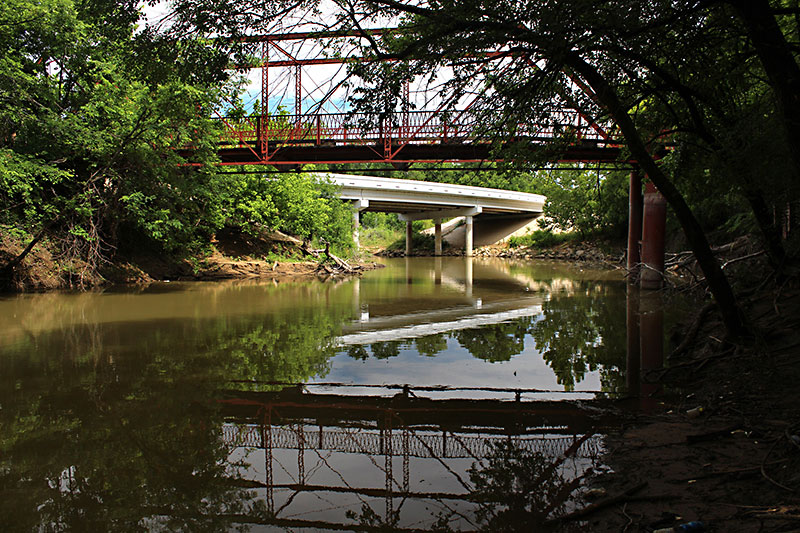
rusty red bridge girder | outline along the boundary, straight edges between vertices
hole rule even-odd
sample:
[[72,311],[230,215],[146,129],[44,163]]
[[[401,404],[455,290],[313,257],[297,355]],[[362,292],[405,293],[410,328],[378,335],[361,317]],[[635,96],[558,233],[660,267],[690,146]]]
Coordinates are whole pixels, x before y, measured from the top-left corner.
[[[443,113],[444,103],[437,110],[411,111],[408,102],[408,86],[404,87],[404,100],[400,109],[382,117],[346,112],[334,113],[324,112],[320,101],[303,113],[303,69],[311,66],[360,61],[359,57],[296,57],[281,44],[285,41],[317,40],[334,37],[360,37],[359,31],[341,34],[322,33],[294,33],[246,37],[244,41],[261,44],[261,76],[261,112],[252,116],[234,118],[221,115],[216,118],[223,132],[219,140],[218,151],[222,165],[258,165],[301,166],[307,164],[388,163],[401,168],[413,163],[471,162],[500,161],[498,146],[510,142],[546,147],[558,140],[560,148],[552,158],[553,162],[614,162],[620,155],[620,145],[607,130],[575,109],[554,108],[546,124],[525,123],[516,124],[510,137],[499,143],[487,138],[482,118],[471,109],[474,101],[453,112]],[[270,68],[291,68],[294,78],[294,113],[269,114],[270,90]],[[502,59],[509,56],[504,52],[485,52],[486,57]],[[191,161],[191,147],[181,153]],[[371,30],[374,35],[389,30]],[[278,53],[280,59],[271,59],[270,55]]]

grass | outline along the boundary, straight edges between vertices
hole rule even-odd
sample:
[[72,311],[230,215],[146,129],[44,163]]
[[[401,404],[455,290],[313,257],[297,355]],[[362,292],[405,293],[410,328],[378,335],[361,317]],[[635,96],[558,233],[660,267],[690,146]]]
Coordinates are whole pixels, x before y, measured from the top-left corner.
[[[435,242],[435,236],[433,235],[418,233],[412,233],[412,250],[419,250],[433,253]],[[396,240],[386,247],[387,250],[398,251],[405,250],[405,236],[403,236]],[[443,250],[446,250],[449,246],[448,242],[442,240]]]
[[523,247],[536,248],[548,248],[556,246],[565,242],[579,240],[579,235],[576,233],[555,233],[545,230],[537,230],[533,232],[520,237],[510,237],[508,243],[511,248]]
[[360,247],[369,249],[386,249],[393,243],[404,238],[404,232],[387,227],[382,226],[369,228],[361,227],[359,234]]

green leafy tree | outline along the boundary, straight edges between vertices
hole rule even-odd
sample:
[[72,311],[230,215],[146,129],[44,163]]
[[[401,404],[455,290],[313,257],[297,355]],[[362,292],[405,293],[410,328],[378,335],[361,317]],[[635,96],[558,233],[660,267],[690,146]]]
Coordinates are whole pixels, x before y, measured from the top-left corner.
[[[170,48],[176,66],[170,72],[148,60],[165,45],[134,32],[139,13],[134,4],[100,0],[86,0],[81,2],[12,0],[0,6],[0,104],[0,199],[7,208],[0,212],[0,224],[29,232],[34,243],[48,234],[57,237],[68,261],[83,261],[95,265],[113,253],[121,233],[130,228],[154,240],[176,246],[192,244],[198,236],[217,225],[213,171],[180,167],[183,160],[175,149],[190,144],[194,146],[198,162],[213,163],[214,125],[204,117],[226,85],[219,75],[220,54],[196,54],[195,42],[173,43]],[[24,259],[24,254],[3,266],[6,275]],[[195,62],[199,59],[209,60],[207,65]]]
[[565,231],[577,231],[582,237],[597,231],[620,234],[625,230],[627,219],[627,177],[622,173],[603,173],[592,171],[554,171],[546,173],[540,173],[538,178],[544,180],[540,190],[547,198],[544,210],[545,222],[558,229]]

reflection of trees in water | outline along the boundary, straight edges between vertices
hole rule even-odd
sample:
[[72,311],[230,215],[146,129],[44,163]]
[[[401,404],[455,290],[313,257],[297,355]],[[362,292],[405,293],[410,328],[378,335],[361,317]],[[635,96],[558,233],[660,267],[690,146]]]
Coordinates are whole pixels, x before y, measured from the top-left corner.
[[576,383],[582,381],[587,371],[594,371],[601,367],[601,380],[604,390],[617,390],[624,384],[625,344],[625,300],[621,287],[606,284],[600,285],[585,282],[572,294],[555,294],[543,304],[542,318],[536,322],[530,332],[543,358],[553,370],[560,384],[567,390],[573,390]]
[[35,351],[0,353],[0,527],[1,531],[27,531],[41,529],[90,531],[119,530],[226,530],[232,527],[229,516],[245,514],[255,516],[266,515],[264,506],[251,491],[234,487],[228,477],[232,467],[221,437],[222,419],[214,405],[219,389],[231,380],[281,381],[300,382],[328,371],[328,359],[336,352],[329,341],[337,335],[342,318],[325,309],[310,309],[294,314],[149,323],[72,326],[66,330],[38,336]]
[[[429,531],[452,532],[451,521],[466,517],[478,531],[493,532],[526,532],[542,530],[553,531],[557,525],[559,531],[581,531],[585,529],[582,525],[574,526],[558,521],[567,517],[568,504],[575,505],[580,498],[577,493],[585,478],[592,473],[589,462],[585,461],[573,468],[564,468],[565,462],[574,460],[574,456],[590,435],[585,435],[577,440],[561,455],[555,457],[520,448],[511,441],[494,444],[492,452],[486,459],[475,463],[468,469],[469,481],[465,486],[469,492],[467,499],[476,503],[474,511],[474,522],[462,513],[452,509],[438,513]],[[348,519],[355,520],[364,530],[383,531],[397,531],[400,520],[400,510],[394,511],[386,516],[379,515],[365,503],[358,513],[352,510],[345,512]]]
[[532,323],[533,317],[525,317],[508,322],[486,326],[480,328],[458,331],[453,336],[458,340],[459,344],[470,352],[474,357],[491,362],[507,361],[524,350],[524,339]]
[[339,331],[339,320],[327,313],[306,310],[301,314],[273,316],[249,327],[244,334],[237,336],[227,336],[218,343],[215,349],[226,361],[232,375],[255,381],[269,381],[293,383],[304,381],[313,376],[326,376],[330,369],[329,360],[337,351],[333,344],[333,339]]
[[387,359],[398,356],[403,343],[399,341],[388,341],[384,342],[377,342],[370,345],[371,351],[373,356],[378,359]]
[[348,355],[352,358],[363,361],[369,359],[369,352],[365,349],[363,345],[352,345],[348,347]]
[[207,378],[216,374],[205,356],[180,356],[156,351],[140,354],[135,374],[118,375],[85,363],[73,371],[81,376],[81,386],[62,386],[55,375],[41,388],[28,387],[28,382],[14,398],[3,398],[0,416],[0,484],[4,492],[0,504],[0,524],[4,531],[59,530],[93,531],[162,529],[169,530],[221,530],[230,526],[225,516],[232,511],[262,512],[261,507],[247,492],[231,487],[225,480],[227,450],[220,440],[221,419],[210,402],[217,380],[197,379],[198,372]]
[[414,340],[415,347],[420,354],[429,357],[435,357],[439,352],[444,351],[447,347],[447,336],[443,334],[435,334],[418,338]]
[[521,449],[510,442],[497,444],[488,459],[480,464],[473,464],[469,471],[471,481],[474,487],[471,495],[479,504],[476,516],[481,525],[481,531],[531,531],[532,527],[544,525],[555,517],[563,515],[568,501],[581,483],[582,475],[566,476],[561,466],[565,459],[574,453],[580,445],[580,441],[566,451],[563,457],[549,457],[540,453]]
[[[624,390],[626,306],[622,285],[573,280],[571,291],[554,292],[544,303],[540,317],[525,317],[482,327],[420,337],[413,340],[376,343],[369,346],[372,356],[381,359],[397,356],[401,347],[415,347],[419,354],[432,357],[447,350],[448,339],[454,339],[474,357],[491,362],[507,361],[524,351],[526,335],[532,337],[545,362],[549,365],[565,390],[572,390],[584,379],[587,372],[599,371],[603,389],[609,391]],[[365,346],[350,346],[347,353],[353,358],[365,360],[370,356]]]

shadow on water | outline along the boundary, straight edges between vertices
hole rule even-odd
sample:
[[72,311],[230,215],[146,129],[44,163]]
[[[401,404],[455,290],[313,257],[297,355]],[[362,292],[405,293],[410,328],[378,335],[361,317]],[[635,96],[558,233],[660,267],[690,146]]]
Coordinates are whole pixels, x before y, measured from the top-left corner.
[[0,299],[0,526],[4,531],[57,530],[427,530],[530,530],[534,525],[566,531],[574,522],[558,520],[583,506],[584,479],[601,467],[602,435],[615,421],[592,416],[568,399],[577,394],[636,395],[643,408],[652,408],[654,385],[641,380],[663,364],[663,322],[670,320],[656,296],[627,293],[623,282],[604,273],[507,262],[446,260],[397,261],[361,279],[337,283],[235,283],[189,284],[101,294],[50,294]]

